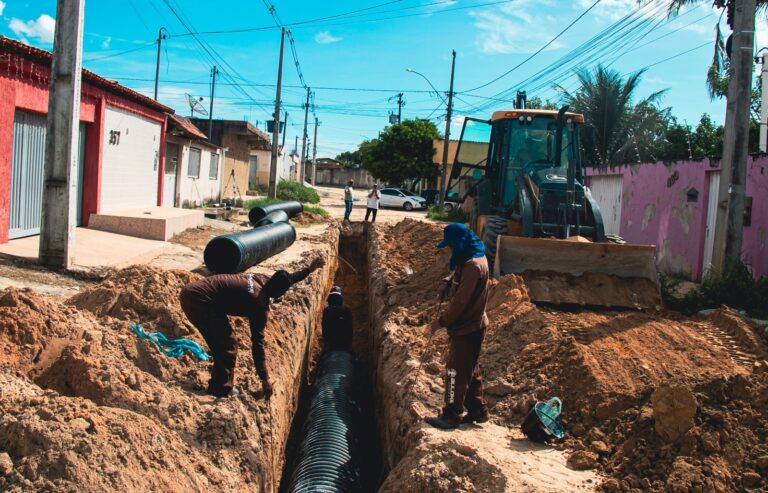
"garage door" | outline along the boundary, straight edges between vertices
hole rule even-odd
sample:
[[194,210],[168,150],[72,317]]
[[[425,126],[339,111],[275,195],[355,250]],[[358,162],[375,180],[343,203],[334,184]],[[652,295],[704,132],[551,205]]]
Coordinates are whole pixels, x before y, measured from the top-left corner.
[[[46,116],[27,112],[17,111],[14,119],[11,173],[11,192],[9,214],[9,239],[40,234],[44,178],[46,125]],[[85,124],[80,124],[78,167],[73,191],[78,194],[77,205],[77,225],[81,224],[83,167],[85,136]]]
[[103,151],[101,202],[100,211],[105,213],[123,210],[157,206],[158,171],[161,134],[161,124],[135,114],[108,106],[105,110],[105,128],[103,138]]
[[620,235],[621,218],[623,183],[623,175],[609,175],[605,176],[590,176],[590,190],[601,211],[606,234]]

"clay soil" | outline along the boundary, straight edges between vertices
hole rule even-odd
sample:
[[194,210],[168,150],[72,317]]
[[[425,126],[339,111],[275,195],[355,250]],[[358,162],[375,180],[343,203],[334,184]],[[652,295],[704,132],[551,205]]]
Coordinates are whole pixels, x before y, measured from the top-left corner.
[[[203,393],[210,365],[186,355],[177,360],[161,354],[152,343],[136,338],[128,323],[141,322],[147,330],[161,330],[170,337],[187,337],[206,346],[184,317],[177,300],[181,285],[200,276],[192,273],[137,266],[122,270],[66,300],[25,289],[10,288],[0,291],[0,491],[273,491],[280,476],[283,450],[304,370],[302,363],[312,332],[307,330],[333,267],[332,262],[295,287],[272,310],[266,333],[268,365],[275,384],[275,394],[269,403],[262,398],[261,385],[253,367],[246,320],[231,319],[240,342],[236,373],[240,396],[217,400]],[[328,258],[338,233],[330,230],[325,236],[325,245],[312,252]],[[281,266],[292,270],[307,264],[309,257]]]
[[[768,448],[764,439],[768,434],[768,378],[763,361],[767,348],[752,325],[724,307],[708,317],[687,318],[673,312],[601,311],[570,311],[531,304],[522,278],[507,275],[494,285],[488,309],[491,324],[487,332],[481,362],[492,420],[482,427],[466,425],[453,432],[438,432],[422,425],[422,417],[435,414],[441,405],[443,359],[447,346],[444,332],[429,340],[425,328],[438,311],[436,292],[439,280],[448,274],[446,254],[434,249],[442,234],[439,226],[407,220],[390,227],[378,226],[372,237],[372,290],[380,301],[374,316],[380,349],[378,374],[383,434],[391,472],[381,491],[574,491],[599,488],[608,491],[755,491],[768,489]],[[533,402],[555,396],[562,398],[566,440],[540,449],[523,439],[518,427]],[[601,475],[578,476],[585,468]]]

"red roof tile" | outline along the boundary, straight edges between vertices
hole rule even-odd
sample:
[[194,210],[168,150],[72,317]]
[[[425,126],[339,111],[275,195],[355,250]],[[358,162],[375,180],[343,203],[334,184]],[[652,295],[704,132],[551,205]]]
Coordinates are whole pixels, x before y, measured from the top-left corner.
[[171,114],[167,114],[168,117],[172,124],[176,126],[186,135],[193,138],[205,140],[208,140],[208,137],[196,126],[192,122],[186,118],[177,115]]
[[[160,111],[167,113],[174,113],[173,109],[161,104],[154,100],[122,85],[116,82],[102,77],[86,69],[82,69],[82,75],[83,81],[98,87],[102,88]],[[0,52],[13,53],[25,58],[39,62],[46,66],[50,66],[52,62],[52,53],[48,51],[33,47],[0,35]]]

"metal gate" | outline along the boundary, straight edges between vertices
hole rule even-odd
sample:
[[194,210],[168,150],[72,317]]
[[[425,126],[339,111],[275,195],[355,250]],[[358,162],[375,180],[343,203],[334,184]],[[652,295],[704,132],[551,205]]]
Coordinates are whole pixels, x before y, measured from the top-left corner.
[[602,176],[590,176],[590,190],[593,197],[599,206],[603,221],[606,234],[620,235],[621,218],[623,185],[623,175],[606,175]]
[[704,250],[702,265],[702,278],[711,268],[712,264],[715,229],[717,218],[718,204],[720,181],[720,170],[708,173],[709,178],[707,200],[706,224]]
[[[46,116],[17,110],[14,121],[11,172],[11,189],[9,215],[9,239],[17,238],[39,234],[41,222],[45,158]],[[82,196],[82,183],[85,140],[85,124],[80,124],[78,167],[76,175],[77,211],[77,225],[81,224]]]
[[177,205],[175,201],[176,195],[176,187],[179,155],[180,145],[172,143],[167,143],[165,153],[165,168],[163,192],[163,206],[168,207],[173,207]]

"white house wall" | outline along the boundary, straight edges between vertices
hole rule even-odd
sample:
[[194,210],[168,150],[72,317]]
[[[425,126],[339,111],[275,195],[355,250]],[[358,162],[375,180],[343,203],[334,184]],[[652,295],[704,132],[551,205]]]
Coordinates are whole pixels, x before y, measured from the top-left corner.
[[162,127],[160,123],[123,110],[107,106],[105,110],[105,122],[103,140],[103,155],[100,212],[107,212],[153,206],[157,206],[159,156]]
[[[179,175],[180,185],[180,205],[183,207],[189,207],[200,206],[206,202],[218,202],[220,197],[223,156],[220,150],[213,148],[209,148],[198,144],[192,143],[191,147],[201,150],[201,158],[199,178],[189,177],[189,167],[190,147],[189,143],[180,147],[181,174]],[[219,153],[219,163],[217,177],[214,179],[209,178],[211,152]]]

